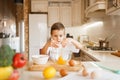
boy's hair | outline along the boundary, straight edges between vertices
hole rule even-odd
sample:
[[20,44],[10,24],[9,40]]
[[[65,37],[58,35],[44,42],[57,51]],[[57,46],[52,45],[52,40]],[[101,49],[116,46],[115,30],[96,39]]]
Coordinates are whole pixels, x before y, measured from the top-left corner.
[[59,22],[57,22],[53,24],[51,28],[51,33],[52,35],[52,31],[55,30],[64,30],[65,28],[63,24]]

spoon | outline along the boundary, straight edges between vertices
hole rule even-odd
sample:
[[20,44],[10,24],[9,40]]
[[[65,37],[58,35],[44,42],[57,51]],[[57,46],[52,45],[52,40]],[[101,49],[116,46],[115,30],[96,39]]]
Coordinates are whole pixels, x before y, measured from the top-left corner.
[[114,70],[104,66],[94,63],[97,65],[102,68],[113,72],[113,73],[120,74],[120,70]]

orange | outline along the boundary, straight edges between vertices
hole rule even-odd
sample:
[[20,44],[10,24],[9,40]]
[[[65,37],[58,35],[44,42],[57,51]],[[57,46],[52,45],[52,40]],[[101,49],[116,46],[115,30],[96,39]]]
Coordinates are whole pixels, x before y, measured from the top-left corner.
[[57,59],[57,63],[62,65],[66,64],[66,60],[64,60],[62,56],[59,56],[58,61]]
[[43,70],[43,74],[44,78],[48,79],[53,78],[56,74],[56,69],[54,67],[50,66],[47,67]]

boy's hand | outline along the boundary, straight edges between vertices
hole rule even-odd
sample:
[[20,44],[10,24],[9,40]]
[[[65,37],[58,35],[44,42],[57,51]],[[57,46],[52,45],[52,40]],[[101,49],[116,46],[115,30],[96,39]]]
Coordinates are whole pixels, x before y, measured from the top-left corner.
[[61,46],[61,43],[57,41],[53,40],[51,40],[51,46],[57,48]]
[[73,40],[71,39],[73,38],[64,38],[62,42],[59,42],[55,40],[51,39],[51,46],[57,48],[61,46],[61,44],[63,48],[64,47]]
[[64,40],[63,38],[62,45],[64,47],[69,43],[71,42],[72,38],[65,38]]

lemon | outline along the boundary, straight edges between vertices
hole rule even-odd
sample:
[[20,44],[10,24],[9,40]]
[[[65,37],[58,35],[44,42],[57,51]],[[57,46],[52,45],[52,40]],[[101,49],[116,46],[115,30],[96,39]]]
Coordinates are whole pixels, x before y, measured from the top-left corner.
[[56,74],[56,69],[54,67],[50,66],[47,67],[43,70],[43,74],[44,78],[48,79],[53,78]]
[[66,60],[64,60],[62,56],[59,56],[58,61],[57,59],[57,63],[62,65],[66,64]]
[[0,80],[7,80],[10,76],[12,74],[13,70],[12,66],[9,66],[5,67],[0,67]]

